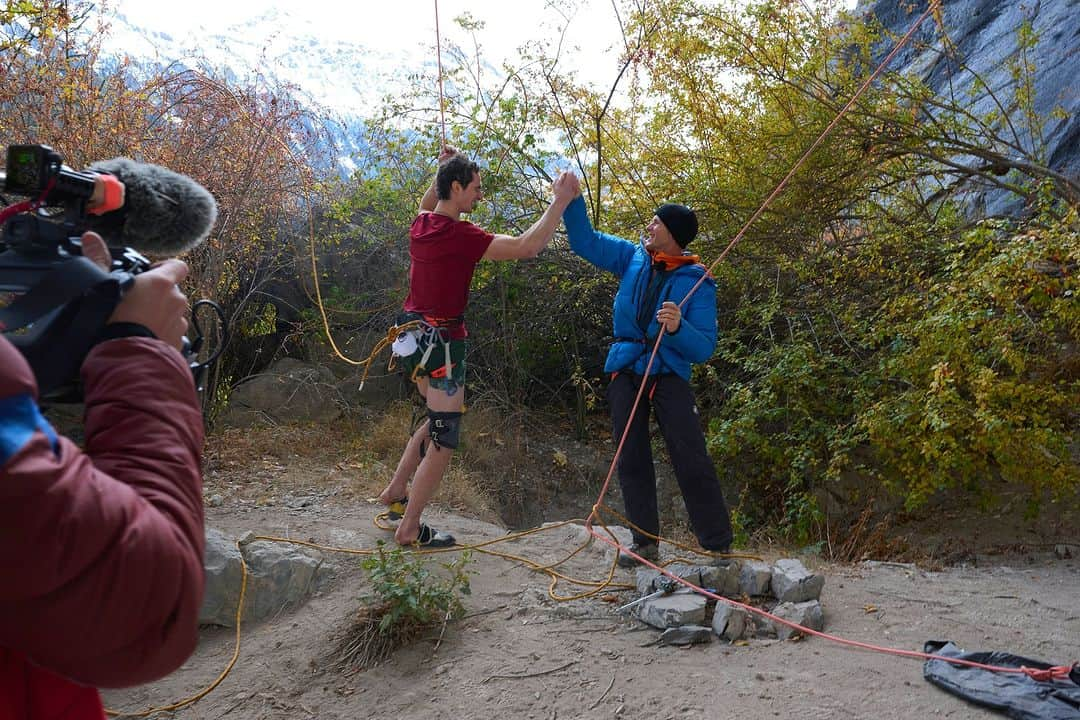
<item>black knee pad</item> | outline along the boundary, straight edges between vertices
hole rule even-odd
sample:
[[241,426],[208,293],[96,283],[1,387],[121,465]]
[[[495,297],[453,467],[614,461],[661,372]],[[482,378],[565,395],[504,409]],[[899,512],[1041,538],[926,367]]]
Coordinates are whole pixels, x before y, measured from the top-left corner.
[[451,449],[456,449],[459,443],[462,412],[451,412],[429,411],[428,415],[429,421],[429,434],[436,449],[446,448]]

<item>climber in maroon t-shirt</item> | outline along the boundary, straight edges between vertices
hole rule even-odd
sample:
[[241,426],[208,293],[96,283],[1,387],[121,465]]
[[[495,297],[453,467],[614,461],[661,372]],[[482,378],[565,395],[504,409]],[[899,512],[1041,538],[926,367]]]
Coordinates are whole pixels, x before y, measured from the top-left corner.
[[472,211],[483,198],[479,166],[446,145],[440,155],[437,176],[421,200],[420,211],[410,228],[410,291],[403,310],[420,326],[394,348],[427,404],[428,418],[410,438],[390,483],[379,496],[391,518],[401,520],[394,535],[397,544],[445,547],[455,544],[454,538],[421,522],[421,513],[436,491],[459,439],[461,414],[464,404],[466,326],[464,317],[472,275],[479,260],[513,260],[535,257],[550,242],[563,211],[577,193],[565,172],[553,182],[554,200],[538,221],[518,237],[493,234],[459,217]]

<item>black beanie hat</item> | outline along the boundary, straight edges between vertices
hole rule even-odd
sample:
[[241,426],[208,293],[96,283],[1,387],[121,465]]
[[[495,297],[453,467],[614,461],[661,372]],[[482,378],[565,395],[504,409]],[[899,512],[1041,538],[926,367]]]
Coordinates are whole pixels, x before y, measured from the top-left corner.
[[680,247],[685,248],[694,238],[698,231],[698,222],[695,213],[689,208],[683,205],[669,203],[661,205],[654,213],[663,223]]

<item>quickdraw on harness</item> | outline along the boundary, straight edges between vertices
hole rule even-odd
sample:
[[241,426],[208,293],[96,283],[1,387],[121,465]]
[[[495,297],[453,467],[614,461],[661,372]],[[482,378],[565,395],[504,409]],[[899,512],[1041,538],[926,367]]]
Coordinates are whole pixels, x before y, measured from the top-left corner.
[[[411,372],[410,380],[416,382],[421,373],[437,378],[445,377],[452,370],[453,364],[451,356],[451,330],[463,324],[463,317],[442,318],[410,312],[405,314],[399,322],[391,326],[384,337],[380,339],[369,355],[362,363],[365,367],[359,387],[362,390],[374,358],[386,347],[391,347],[392,353],[388,366],[388,371],[393,371],[397,359],[411,357],[423,346],[424,353]],[[424,372],[437,345],[442,345],[444,352],[444,363],[438,367]]]
[[[451,330],[463,324],[463,317],[441,318],[423,314],[407,313],[407,323],[397,326],[398,333],[392,345],[394,354],[389,365],[392,369],[396,357],[410,357],[423,348],[423,353],[411,372],[410,379],[415,383],[423,374],[435,378],[443,378],[450,374],[454,365],[451,354]],[[429,369],[429,363],[437,346],[441,346],[444,354],[443,362],[439,366]]]

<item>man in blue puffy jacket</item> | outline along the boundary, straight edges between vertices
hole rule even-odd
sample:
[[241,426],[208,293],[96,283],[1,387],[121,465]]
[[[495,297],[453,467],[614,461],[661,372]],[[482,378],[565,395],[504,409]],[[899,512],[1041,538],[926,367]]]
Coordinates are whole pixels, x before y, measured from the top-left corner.
[[[710,359],[717,340],[715,283],[705,267],[685,249],[699,229],[695,213],[684,205],[661,204],[647,227],[647,238],[639,244],[593,230],[582,198],[579,194],[562,213],[572,251],[599,267],[621,278],[613,306],[613,342],[606,357],[605,372],[612,373],[608,393],[615,442],[622,438],[658,332],[665,333],[647,377],[645,391],[635,414],[617,465],[627,518],[633,524],[631,552],[648,560],[657,560],[660,530],[655,477],[649,434],[650,406],[654,409],[694,531],[703,549],[720,554],[729,552],[733,534],[729,514],[712,461],[708,454],[690,382],[692,364]],[[637,563],[635,556],[620,552],[619,564],[627,568]],[[706,278],[680,310],[679,306],[704,274]]]

